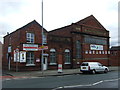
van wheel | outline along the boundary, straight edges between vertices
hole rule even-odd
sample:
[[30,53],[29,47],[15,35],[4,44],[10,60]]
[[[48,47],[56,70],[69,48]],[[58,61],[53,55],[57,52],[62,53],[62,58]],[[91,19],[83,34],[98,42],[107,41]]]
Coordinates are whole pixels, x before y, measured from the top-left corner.
[[108,71],[108,69],[106,69],[105,68],[104,73],[107,73]]
[[95,74],[97,72],[94,70],[92,70],[92,74]]

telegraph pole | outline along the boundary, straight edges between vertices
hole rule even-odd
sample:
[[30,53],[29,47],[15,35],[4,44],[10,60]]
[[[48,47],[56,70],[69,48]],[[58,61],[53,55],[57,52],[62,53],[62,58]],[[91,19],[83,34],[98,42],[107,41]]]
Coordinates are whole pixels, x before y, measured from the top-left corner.
[[[42,1],[42,34],[41,32],[42,36],[42,47],[43,45],[43,0]],[[41,64],[42,76],[43,74],[43,57],[44,59],[43,54],[44,52],[42,48],[41,60]]]

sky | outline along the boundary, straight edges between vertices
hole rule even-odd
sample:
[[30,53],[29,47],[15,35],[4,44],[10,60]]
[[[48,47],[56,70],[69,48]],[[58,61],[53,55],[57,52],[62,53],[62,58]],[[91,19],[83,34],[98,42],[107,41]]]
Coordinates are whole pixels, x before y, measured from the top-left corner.
[[[117,46],[118,44],[118,4],[119,0],[43,0],[43,4],[44,2],[43,9],[43,26],[46,30],[50,31],[61,27],[69,25],[87,17],[91,15],[95,16],[95,17],[110,33],[110,46]],[[42,0],[0,0],[0,40],[3,44],[3,38],[7,33],[8,32],[10,33],[23,26],[34,20],[41,24],[42,23],[41,12],[41,2]]]

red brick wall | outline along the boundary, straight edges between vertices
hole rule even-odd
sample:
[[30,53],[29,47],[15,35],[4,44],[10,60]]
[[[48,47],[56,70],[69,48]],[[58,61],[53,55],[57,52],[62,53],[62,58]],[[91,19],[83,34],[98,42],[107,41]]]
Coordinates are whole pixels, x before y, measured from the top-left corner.
[[119,62],[120,58],[120,51],[118,50],[111,50],[110,59],[109,63],[111,67],[112,66],[120,66],[120,60]]
[[[35,34],[35,44],[39,44],[40,47],[41,45],[41,28],[39,24],[34,21],[31,23],[30,23],[27,25],[8,35],[4,37],[4,41],[3,54],[4,55],[3,58],[3,67],[4,65],[3,69],[8,69],[8,64],[7,55],[6,55],[7,53],[9,44],[11,44],[12,48],[11,57],[12,55],[11,66],[11,70],[16,70],[16,62],[14,62],[14,53],[13,53],[16,48],[18,47],[20,51],[23,51],[23,44],[27,43],[26,42],[26,34],[27,32],[31,32]],[[40,70],[40,63],[38,63],[35,61],[35,66],[26,66],[26,63],[18,63],[18,70]],[[35,60],[38,58],[41,58],[41,53],[40,55],[41,51],[37,51],[33,53],[35,54]],[[11,36],[11,42],[9,39]]]

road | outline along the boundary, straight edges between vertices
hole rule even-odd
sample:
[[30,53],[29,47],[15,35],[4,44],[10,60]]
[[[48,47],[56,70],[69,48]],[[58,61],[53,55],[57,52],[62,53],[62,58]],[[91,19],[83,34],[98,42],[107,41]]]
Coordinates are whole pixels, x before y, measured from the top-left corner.
[[34,78],[18,79],[4,80],[2,83],[3,88],[51,88],[55,90],[63,88],[103,88],[101,87],[106,88],[118,88],[118,79],[119,81],[118,75],[118,71],[113,71],[109,72],[105,74],[83,74],[71,75],[59,76],[55,76],[39,77]]

